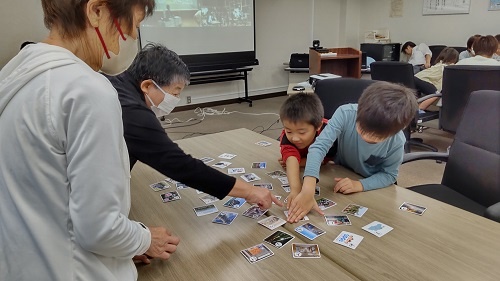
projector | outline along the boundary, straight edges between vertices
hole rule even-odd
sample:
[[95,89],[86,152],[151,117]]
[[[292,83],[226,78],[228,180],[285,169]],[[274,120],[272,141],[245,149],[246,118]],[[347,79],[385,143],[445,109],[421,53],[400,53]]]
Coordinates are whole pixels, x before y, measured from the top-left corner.
[[313,86],[314,87],[316,82],[319,80],[330,79],[336,78],[340,78],[341,76],[329,73],[325,73],[321,74],[311,75],[309,78],[309,84]]

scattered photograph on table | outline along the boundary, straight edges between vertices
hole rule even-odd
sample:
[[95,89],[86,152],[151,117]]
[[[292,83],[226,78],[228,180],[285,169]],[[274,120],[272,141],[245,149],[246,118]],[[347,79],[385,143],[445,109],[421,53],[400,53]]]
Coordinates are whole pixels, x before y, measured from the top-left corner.
[[286,223],[286,221],[276,216],[272,215],[259,221],[258,222],[258,223],[271,230],[273,230]]
[[265,237],[264,241],[270,244],[279,249],[286,245],[286,244],[292,240],[293,240],[294,236],[291,235],[282,231],[279,230],[277,231],[266,238]]
[[222,169],[227,167],[232,164],[232,163],[225,161],[220,161],[216,163],[211,166],[216,167]]
[[204,157],[199,159],[200,160],[204,163],[206,164],[214,160],[214,158],[208,157]]
[[290,185],[288,184],[283,184],[285,185],[281,185],[285,192],[290,193],[291,189],[290,190]]
[[211,195],[206,195],[202,197],[199,198],[206,204],[210,204],[214,202],[219,201],[220,200],[216,197]]
[[255,173],[250,173],[242,175],[240,177],[247,182],[251,182],[255,181],[260,180],[260,176],[259,178]]
[[347,215],[325,215],[326,224],[329,226],[352,225]]
[[400,210],[408,212],[414,214],[418,215],[422,215],[425,212],[426,208],[424,207],[413,204],[412,203],[404,202],[399,208]]
[[234,220],[237,217],[238,213],[232,212],[228,212],[225,211],[221,212],[214,218],[212,222],[214,223],[226,225],[230,225]]
[[218,210],[216,206],[212,204],[210,205],[206,205],[193,208],[196,215],[198,216],[202,216],[218,212]]
[[361,228],[364,230],[378,237],[382,237],[383,236],[392,230],[393,230],[393,228],[387,225],[377,221],[375,221]]
[[320,194],[320,187],[317,185],[315,188],[315,196],[319,196]]
[[243,168],[228,168],[228,173],[229,175],[236,174],[241,174],[245,173],[245,169]]
[[260,244],[259,244],[241,251],[242,254],[247,260],[249,262],[252,264],[269,257],[274,255],[274,254],[267,246],[262,243]]
[[271,190],[273,190],[273,185],[270,183],[255,183],[257,184],[253,184],[253,186],[264,188]]
[[224,153],[220,155],[217,157],[224,159],[232,159],[238,155],[228,153]]
[[272,143],[265,141],[260,141],[256,143],[254,143],[260,146],[265,147],[270,146]]
[[335,203],[335,202],[329,199],[325,198],[319,198],[321,199],[317,199],[316,201],[318,205],[318,206],[321,210],[325,210],[338,204]]
[[[282,196],[278,195],[274,195],[276,199],[277,199],[281,201]],[[275,204],[273,201],[272,204]]]
[[283,202],[286,204],[288,201],[288,197],[286,197]]
[[285,177],[287,176],[285,172],[280,170],[275,170],[277,171],[274,171],[267,173],[266,174],[274,179],[281,177]]
[[278,179],[281,183],[283,185],[289,185],[289,182],[287,177],[279,177]]
[[306,244],[292,243],[292,256],[295,258],[320,258],[320,253],[319,246],[316,244]]
[[171,183],[175,185],[175,184],[179,182],[177,181],[176,181],[168,177],[164,180],[167,182]]
[[253,162],[251,166],[253,168],[262,169],[266,169],[267,165],[266,162]]
[[267,209],[262,209],[257,205],[253,205],[242,214],[242,215],[253,219],[257,219],[259,218],[267,212]]
[[[309,219],[307,215],[306,215],[300,220],[298,221],[309,221]],[[284,211],[285,218],[288,218],[288,214],[290,212],[287,210]]]
[[173,192],[168,192],[160,195],[162,199],[163,202],[165,203],[178,200],[182,198],[181,197],[177,191],[171,191]]
[[178,182],[177,184],[176,182],[176,187],[178,190],[181,189],[187,189],[190,187],[186,185],[186,184]]
[[159,181],[161,182],[154,183],[149,186],[155,191],[160,191],[168,188],[171,186],[165,181]]
[[319,236],[324,234],[326,232],[310,223],[307,223],[305,224],[295,228],[295,231],[307,238],[307,239],[312,240],[313,240]]
[[205,192],[195,189],[197,194],[201,194]]
[[349,204],[349,205],[345,207],[342,211],[342,212],[347,214],[349,215],[353,215],[357,217],[362,217],[364,214],[368,209],[368,208],[358,205],[354,204]]
[[236,209],[238,209],[247,201],[243,198],[233,197],[231,198],[223,204],[223,206]]
[[352,233],[346,231],[342,231],[333,241],[333,242],[349,248],[354,249],[358,246],[363,239],[363,236],[362,236]]

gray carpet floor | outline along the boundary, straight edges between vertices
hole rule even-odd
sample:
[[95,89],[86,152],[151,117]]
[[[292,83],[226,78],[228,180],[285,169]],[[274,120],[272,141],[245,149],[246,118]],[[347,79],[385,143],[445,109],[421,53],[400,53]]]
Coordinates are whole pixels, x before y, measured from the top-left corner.
[[[279,96],[279,97],[257,100],[253,101],[253,107],[249,107],[247,103],[238,103],[201,109],[175,112],[167,116],[168,120],[162,121],[162,124],[171,139],[176,140],[240,128],[246,128],[275,139],[279,137],[282,129],[282,125],[279,121],[278,113],[281,105],[288,96]],[[444,171],[445,163],[439,163],[429,160],[423,160],[405,164],[401,166],[398,179],[398,184],[403,187],[407,187],[421,184],[434,183],[440,183]],[[453,140],[453,135],[446,133],[437,129],[437,120],[422,124],[427,127],[422,133],[414,133],[411,137],[418,137],[423,139],[425,143],[435,146],[440,151],[444,152],[451,144]],[[412,152],[425,151],[412,146]],[[199,114],[205,111],[205,115]],[[227,114],[219,114],[224,111]]]

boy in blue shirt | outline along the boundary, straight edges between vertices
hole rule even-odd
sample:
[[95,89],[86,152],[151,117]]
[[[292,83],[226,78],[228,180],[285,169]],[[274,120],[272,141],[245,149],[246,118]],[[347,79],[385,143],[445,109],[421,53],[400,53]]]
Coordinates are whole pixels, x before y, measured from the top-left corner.
[[319,179],[320,166],[325,156],[336,140],[338,140],[338,150],[334,159],[336,164],[348,167],[365,178],[358,181],[347,178],[335,178],[334,192],[339,192],[345,194],[371,190],[389,186],[395,182],[398,174],[399,167],[402,162],[404,152],[405,136],[401,130],[408,126],[419,108],[413,91],[403,86],[386,82],[377,82],[365,89],[357,104],[349,104],[340,106],[313,144],[309,147],[302,188],[299,194],[289,204],[288,222],[297,222],[312,209],[323,215],[315,202],[314,193],[316,184]]

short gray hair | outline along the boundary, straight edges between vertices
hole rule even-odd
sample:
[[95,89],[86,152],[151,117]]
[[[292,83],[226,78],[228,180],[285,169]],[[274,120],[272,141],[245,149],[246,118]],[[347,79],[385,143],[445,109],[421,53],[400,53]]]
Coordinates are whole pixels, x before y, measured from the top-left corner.
[[190,72],[187,66],[175,52],[160,44],[149,43],[139,52],[127,71],[128,71],[139,85],[142,81],[150,79],[154,80],[159,86],[167,86],[176,82],[183,83],[188,86],[190,79]]

